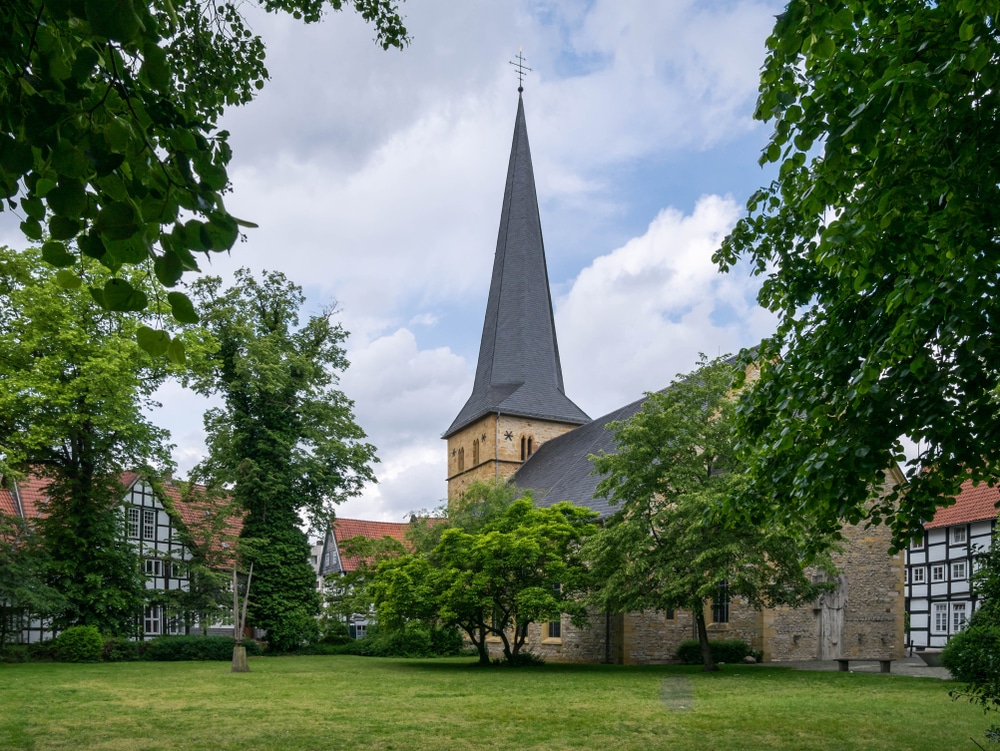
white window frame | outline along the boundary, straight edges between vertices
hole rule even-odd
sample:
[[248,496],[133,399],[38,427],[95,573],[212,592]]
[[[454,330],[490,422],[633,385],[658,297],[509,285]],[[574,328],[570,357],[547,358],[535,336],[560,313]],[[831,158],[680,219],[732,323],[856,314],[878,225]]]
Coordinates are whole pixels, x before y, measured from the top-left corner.
[[914,566],[912,569],[912,584],[926,584],[926,568],[923,566]]
[[967,542],[967,528],[963,525],[950,528],[950,537],[952,545],[965,545]]
[[155,510],[149,509],[142,509],[142,539],[155,540],[156,515]]
[[962,581],[967,579],[967,566],[966,561],[962,560],[963,561],[955,561],[951,563],[951,579],[954,581]]
[[951,625],[952,629],[951,633],[957,633],[963,629],[968,622],[968,610],[967,603],[963,602],[951,603]]
[[942,563],[938,564],[933,564],[931,567],[931,583],[937,583],[945,581],[945,564]]
[[144,633],[151,635],[160,635],[162,632],[162,610],[160,605],[148,605],[144,611]]
[[946,634],[949,620],[949,610],[948,603],[944,602],[933,603],[932,616],[932,633],[941,634]]
[[144,562],[144,572],[147,576],[160,577],[163,575],[163,560],[156,558],[146,558]]
[[134,506],[127,509],[127,536],[132,539],[139,539],[139,528],[140,510]]

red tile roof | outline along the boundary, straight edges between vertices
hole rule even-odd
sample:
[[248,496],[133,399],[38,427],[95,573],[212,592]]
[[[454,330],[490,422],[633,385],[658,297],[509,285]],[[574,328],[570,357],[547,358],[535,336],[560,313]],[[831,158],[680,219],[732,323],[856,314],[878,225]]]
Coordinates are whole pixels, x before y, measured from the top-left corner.
[[[218,507],[218,502],[214,502],[199,494],[199,490],[204,490],[203,486],[196,486],[189,500],[185,501],[182,495],[180,487],[167,480],[162,486],[172,505],[188,528],[195,531],[203,526],[206,511],[210,512]],[[15,483],[25,520],[42,517],[47,496],[46,489],[50,480],[34,475],[29,475]],[[9,481],[6,487],[0,487],[0,512],[19,515],[13,488]],[[238,536],[242,526],[242,518],[231,516],[226,520],[225,533],[234,538]],[[127,491],[140,479],[140,475],[134,472],[124,472],[120,478]]]
[[[383,522],[352,519],[336,518],[332,526],[339,550],[341,542],[356,537],[362,537],[373,540],[379,540],[385,537],[389,537],[405,544],[405,534],[411,527],[410,523]],[[358,556],[344,556],[340,550],[341,566],[344,571],[354,571],[363,560]]]
[[954,505],[938,509],[932,521],[925,523],[925,528],[932,529],[997,518],[998,514],[997,504],[1000,500],[1000,487],[990,487],[984,483],[974,487],[971,480],[963,483]]

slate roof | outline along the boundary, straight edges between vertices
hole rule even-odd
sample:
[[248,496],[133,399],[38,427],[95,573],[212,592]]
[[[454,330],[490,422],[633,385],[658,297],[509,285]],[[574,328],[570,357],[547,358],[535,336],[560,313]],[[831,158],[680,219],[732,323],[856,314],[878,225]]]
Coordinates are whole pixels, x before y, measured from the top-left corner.
[[356,570],[362,559],[358,556],[344,556],[341,550],[341,542],[356,537],[362,537],[376,541],[387,536],[404,544],[406,531],[411,527],[411,523],[385,522],[338,518],[334,520],[332,525],[340,559],[341,570],[348,572]]
[[548,506],[561,501],[570,501],[598,512],[602,518],[614,513],[617,509],[609,505],[608,499],[595,497],[597,486],[602,477],[591,474],[594,466],[588,456],[601,452],[614,453],[617,449],[614,432],[607,427],[609,423],[628,419],[641,409],[647,398],[643,397],[567,433],[545,442],[513,475],[512,482],[523,490],[530,490],[537,505]]
[[963,483],[954,505],[938,509],[932,521],[925,523],[925,529],[932,529],[985,520],[998,518],[998,510],[996,505],[1000,500],[1000,488],[996,487],[991,488],[984,483],[974,487],[971,480]]
[[523,99],[519,96],[513,139],[503,201],[497,245],[473,391],[465,405],[443,436],[447,437],[487,414],[498,413],[576,424],[587,424],[591,419],[565,395],[552,308],[537,199],[524,113]]

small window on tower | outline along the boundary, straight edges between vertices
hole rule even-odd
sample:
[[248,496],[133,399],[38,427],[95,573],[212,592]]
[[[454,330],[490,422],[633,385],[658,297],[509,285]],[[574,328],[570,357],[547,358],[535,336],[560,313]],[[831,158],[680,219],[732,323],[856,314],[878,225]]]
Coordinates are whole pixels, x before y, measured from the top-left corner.
[[458,468],[459,472],[464,471],[464,464],[465,466],[464,458],[464,446],[463,448],[459,448],[458,453]]
[[533,453],[534,448],[533,445],[533,439],[530,435],[527,440],[527,454],[529,458]]
[[475,439],[473,445],[473,466],[477,466],[480,462],[480,444],[479,439]]

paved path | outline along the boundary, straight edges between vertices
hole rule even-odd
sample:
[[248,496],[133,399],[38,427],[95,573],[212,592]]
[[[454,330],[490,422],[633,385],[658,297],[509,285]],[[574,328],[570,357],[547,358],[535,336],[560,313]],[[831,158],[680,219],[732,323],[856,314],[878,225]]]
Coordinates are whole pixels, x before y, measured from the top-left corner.
[[[891,667],[891,674],[933,678],[943,680],[952,679],[948,669],[941,667],[929,667],[918,657],[914,656],[893,660]],[[764,663],[773,666],[785,666],[800,670],[837,671],[839,667],[836,660],[805,660],[803,661],[793,661]],[[864,662],[860,661],[850,663],[850,672],[866,672],[877,673],[881,670],[878,661]]]

